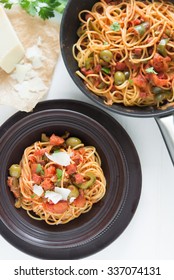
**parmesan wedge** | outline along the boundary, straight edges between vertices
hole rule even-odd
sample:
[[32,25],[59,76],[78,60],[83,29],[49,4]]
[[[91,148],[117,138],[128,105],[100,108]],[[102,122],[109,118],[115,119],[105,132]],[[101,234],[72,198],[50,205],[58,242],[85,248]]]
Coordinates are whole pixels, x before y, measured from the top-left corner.
[[11,24],[5,12],[1,6],[0,7],[0,56],[0,66],[5,72],[9,73],[13,71],[16,65],[24,56],[24,49],[21,43],[18,38],[16,33]]

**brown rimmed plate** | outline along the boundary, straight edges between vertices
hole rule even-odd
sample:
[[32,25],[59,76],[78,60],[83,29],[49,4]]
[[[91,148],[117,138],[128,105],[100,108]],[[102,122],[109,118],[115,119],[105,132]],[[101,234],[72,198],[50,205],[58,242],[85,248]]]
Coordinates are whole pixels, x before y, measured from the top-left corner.
[[[1,234],[6,240],[18,249],[28,254],[38,258],[47,259],[77,259],[86,257],[101,250],[113,242],[126,228],[130,222],[137,208],[141,192],[141,185],[142,181],[140,161],[133,143],[129,136],[119,123],[107,113],[92,105],[83,102],[70,100],[52,100],[39,103],[31,113],[18,112],[6,121],[0,128],[0,156],[1,168],[0,185],[1,183],[0,194],[1,199],[0,206],[1,220],[0,224]],[[102,159],[102,165],[107,181],[107,191],[105,197],[99,202],[93,206],[92,210],[65,225],[49,226],[43,221],[35,221],[28,217],[25,211],[21,209],[15,209],[14,204],[14,199],[6,184],[6,180],[9,166],[15,161],[19,160],[23,151],[24,147],[37,140],[41,132],[50,132],[62,131],[66,127],[78,136],[87,144],[95,145]]]

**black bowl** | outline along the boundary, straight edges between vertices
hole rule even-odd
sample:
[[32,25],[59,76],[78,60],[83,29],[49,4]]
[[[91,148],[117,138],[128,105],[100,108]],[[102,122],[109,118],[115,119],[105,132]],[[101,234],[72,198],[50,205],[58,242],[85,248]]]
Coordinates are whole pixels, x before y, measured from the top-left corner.
[[[141,172],[138,157],[131,141],[125,132],[125,136],[131,149],[130,153],[132,166],[131,166],[114,135],[107,130],[108,123],[112,127],[115,123],[115,129],[117,124],[110,116],[92,106],[78,102],[56,101],[39,103],[32,113],[27,114],[19,112],[7,121],[0,129],[0,160],[1,164],[0,187],[0,193],[1,233],[8,241],[19,249],[27,253],[40,258],[49,259],[74,259],[84,257],[93,253],[103,248],[119,236],[131,219],[137,206],[140,194],[141,186]],[[101,158],[102,166],[107,182],[107,189],[105,197],[99,202],[93,206],[89,212],[72,221],[65,225],[51,226],[42,221],[38,221],[31,219],[23,209],[16,209],[14,206],[14,198],[7,185],[8,170],[11,165],[19,162],[25,148],[41,138],[40,136],[43,132],[49,135],[53,133],[60,135],[66,131],[69,131],[73,135],[81,138],[85,145],[91,145],[95,146]],[[130,167],[136,167],[131,176],[129,169]],[[122,213],[128,216],[119,222]],[[96,118],[103,119],[104,126]],[[89,114],[99,116],[91,118]],[[111,232],[114,226],[116,232]]]
[[97,105],[101,106],[100,107],[111,111],[117,113],[124,115],[135,117],[144,117],[161,116],[168,115],[174,112],[174,110],[172,106],[164,110],[161,110],[151,106],[147,107],[139,107],[131,106],[127,107],[121,104],[114,104],[111,106],[106,105],[103,99],[90,91],[85,85],[83,81],[76,73],[77,70],[79,70],[77,63],[73,56],[72,51],[72,46],[76,43],[78,38],[77,33],[77,29],[79,28],[80,24],[78,17],[79,12],[83,10],[91,10],[92,6],[100,0],[90,0],[86,1],[78,0],[69,0],[65,10],[61,21],[60,38],[61,51],[64,62],[68,72],[72,79],[80,90]]

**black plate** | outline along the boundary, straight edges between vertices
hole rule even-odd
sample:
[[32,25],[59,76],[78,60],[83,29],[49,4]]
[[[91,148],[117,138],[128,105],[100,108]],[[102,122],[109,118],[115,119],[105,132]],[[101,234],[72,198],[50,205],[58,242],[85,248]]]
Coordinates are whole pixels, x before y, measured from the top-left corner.
[[[6,121],[0,128],[0,137],[2,137],[11,127],[24,118],[42,111],[53,109],[63,109],[77,112],[85,115],[93,119],[105,128],[110,134],[114,140],[119,151],[119,155],[122,162],[124,176],[123,185],[123,191],[120,198],[120,202],[118,205],[118,196],[114,196],[111,192],[100,204],[97,204],[93,211],[94,215],[91,213],[92,220],[88,219],[88,213],[85,214],[78,218],[74,224],[74,222],[64,225],[56,227],[56,232],[50,232],[50,234],[53,238],[50,243],[48,236],[48,242],[39,240],[39,231],[37,231],[38,239],[27,238],[21,238],[11,229],[1,219],[0,226],[2,236],[10,243],[18,249],[26,253],[39,258],[48,259],[75,259],[82,258],[95,253],[106,247],[118,237],[125,229],[131,220],[136,210],[139,200],[141,192],[141,185],[142,181],[141,172],[141,168],[138,156],[135,147],[127,133],[115,119],[103,111],[92,105],[83,102],[70,100],[52,100],[39,103],[33,111],[32,113],[18,112]],[[103,216],[103,220],[100,212],[99,207],[103,207],[102,211],[106,210],[107,214]],[[110,206],[106,209],[108,196],[109,198]],[[100,220],[97,220],[99,216]]]
[[73,57],[72,48],[77,41],[79,37],[77,35],[77,31],[80,25],[78,14],[83,10],[91,10],[92,6],[99,0],[69,0],[65,10],[63,14],[61,22],[60,35],[60,39],[61,53],[67,70],[70,76],[76,85],[80,90],[82,92],[89,98],[97,105],[104,109],[109,110],[113,112],[128,116],[137,117],[155,117],[166,116],[172,114],[174,110],[173,106],[169,107],[164,110],[162,110],[152,106],[145,107],[131,106],[125,106],[119,103],[119,104],[115,103],[110,106],[106,105],[102,97],[98,96],[89,90],[86,86],[84,82],[76,73],[79,68],[77,62]]

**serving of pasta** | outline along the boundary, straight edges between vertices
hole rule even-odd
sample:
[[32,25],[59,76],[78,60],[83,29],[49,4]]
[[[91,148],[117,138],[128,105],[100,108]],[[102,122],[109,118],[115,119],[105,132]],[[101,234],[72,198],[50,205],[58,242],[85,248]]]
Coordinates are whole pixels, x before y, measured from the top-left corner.
[[126,106],[155,106],[160,108],[166,103],[174,106],[174,5],[170,2],[159,0],[155,1],[118,0],[100,0],[95,3],[91,10],[82,10],[79,14],[80,25],[77,31],[78,39],[72,48],[73,56],[78,64],[79,70],[75,72],[84,82],[87,88],[95,94],[104,98],[104,103],[110,106],[115,103],[120,103]]
[[19,164],[12,164],[9,169],[9,175],[7,181],[8,186],[16,199],[15,203],[15,207],[25,209],[30,217],[36,220],[44,220],[47,224],[52,225],[64,224],[78,217],[83,213],[87,212],[92,208],[93,204],[98,202],[104,197],[106,190],[106,180],[101,165],[101,160],[94,146],[85,146],[79,138],[70,135],[67,131],[64,136],[58,136],[54,134],[47,136],[44,132],[41,136],[41,140],[34,143],[30,146],[26,148]]

